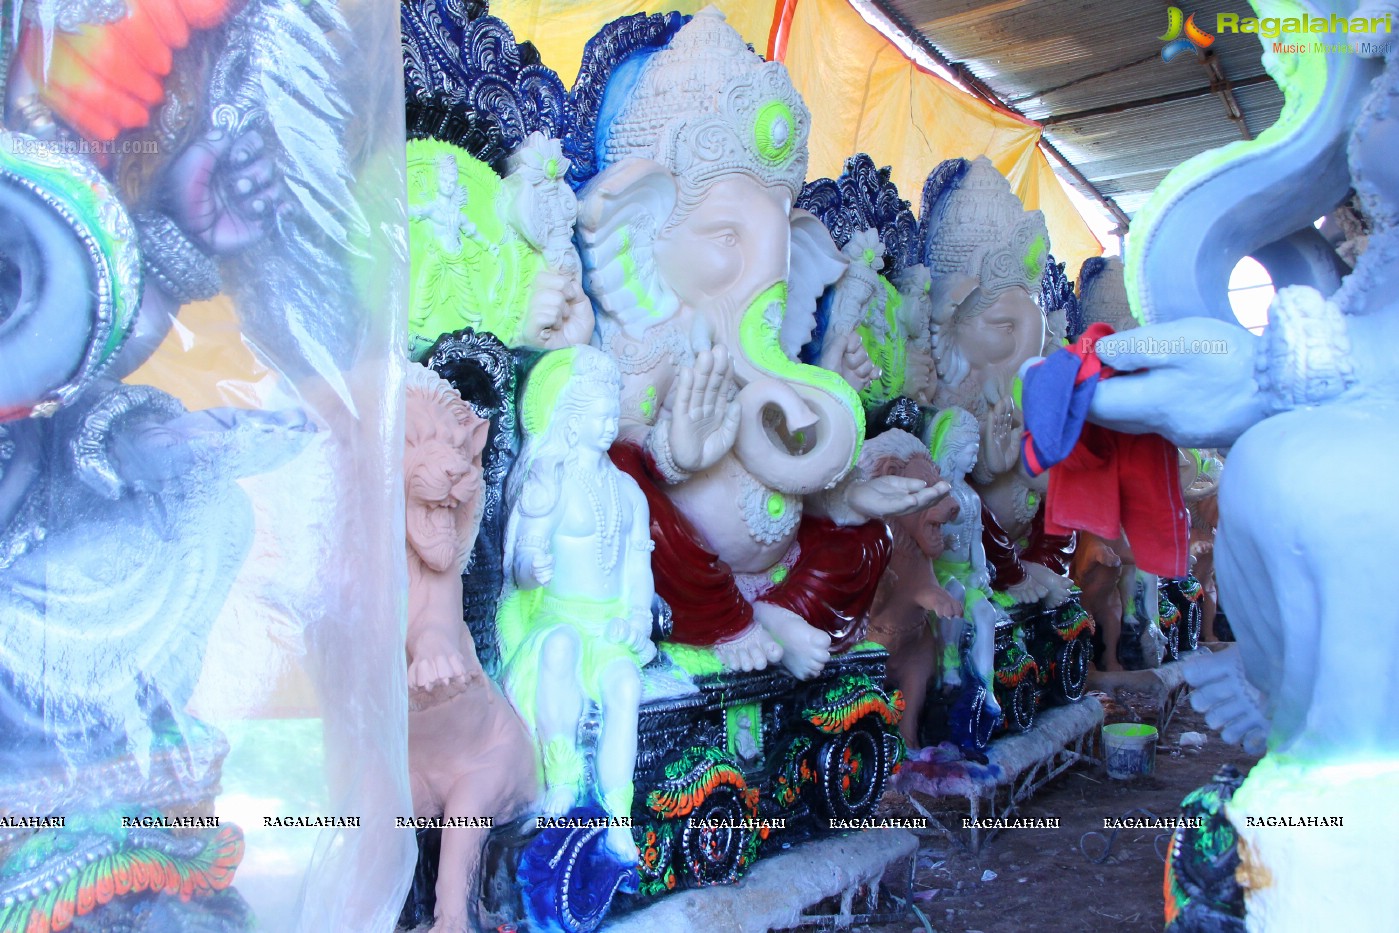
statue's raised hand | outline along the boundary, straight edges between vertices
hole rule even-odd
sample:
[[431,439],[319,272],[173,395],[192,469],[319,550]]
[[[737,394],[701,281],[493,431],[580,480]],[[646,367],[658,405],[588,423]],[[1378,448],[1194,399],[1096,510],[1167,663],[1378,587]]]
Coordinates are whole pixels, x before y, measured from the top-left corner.
[[1016,465],[1019,455],[1019,421],[1012,397],[1006,395],[1001,398],[992,409],[983,426],[982,459],[985,467],[991,474],[1000,474],[1009,471]]
[[176,223],[208,252],[218,255],[235,253],[263,237],[278,214],[290,205],[273,157],[262,135],[253,129],[235,137],[221,129],[214,129],[203,135],[173,160],[166,174],[162,205]]
[[861,480],[852,484],[846,494],[846,504],[856,512],[870,519],[882,519],[919,512],[928,508],[950,494],[951,488],[948,482],[940,481],[928,487],[922,480],[894,475],[885,475]]
[[723,345],[697,353],[693,366],[680,369],[670,395],[670,448],[675,465],[690,473],[702,471],[717,462],[732,448],[738,432],[741,410],[736,398],[737,388],[732,371],[732,363]]
[[1254,378],[1254,351],[1260,339],[1240,326],[1210,318],[1188,318],[1102,337],[1095,346],[1104,364],[1127,374],[1099,382],[1088,415],[1093,422],[1127,433],[1159,433],[1177,445],[1196,447],[1227,447],[1268,412]]

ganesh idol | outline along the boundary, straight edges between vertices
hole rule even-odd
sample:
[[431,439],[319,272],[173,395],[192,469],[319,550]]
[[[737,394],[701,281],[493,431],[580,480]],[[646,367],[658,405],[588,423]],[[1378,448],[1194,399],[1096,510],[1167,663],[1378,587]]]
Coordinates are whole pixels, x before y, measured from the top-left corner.
[[762,62],[717,11],[706,9],[677,31],[661,51],[615,67],[603,93],[596,142],[596,174],[581,192],[578,231],[587,289],[597,307],[598,341],[622,372],[621,430],[612,458],[641,484],[650,508],[656,590],[674,610],[674,641],[713,646],[728,669],[753,670],[779,661],[798,678],[817,676],[832,653],[857,643],[891,547],[884,516],[923,509],[946,492],[900,476],[850,479],[863,437],[863,410],[857,392],[838,374],[797,362],[817,296],[843,274],[846,264],[818,219],[792,207],[805,178],[810,117],[782,64]]

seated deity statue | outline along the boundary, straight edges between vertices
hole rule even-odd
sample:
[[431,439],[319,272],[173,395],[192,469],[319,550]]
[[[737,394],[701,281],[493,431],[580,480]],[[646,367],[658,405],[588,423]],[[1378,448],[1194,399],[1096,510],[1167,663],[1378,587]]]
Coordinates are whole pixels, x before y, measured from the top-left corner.
[[833,653],[858,644],[890,546],[882,517],[925,507],[932,498],[920,484],[894,476],[848,482],[862,439],[863,404],[842,375],[798,362],[816,300],[847,266],[818,219],[792,206],[805,178],[810,116],[782,64],[762,61],[715,10],[707,8],[678,30],[665,47],[607,81],[601,107],[611,116],[596,132],[597,160],[580,195],[578,233],[587,289],[597,305],[599,344],[617,362],[622,374],[621,432],[613,457],[638,482],[647,498],[656,538],[656,588],[673,610],[673,641],[714,648],[724,666],[734,670],[757,670],[780,660],[795,677],[815,678]]
[[[541,755],[545,814],[560,817],[592,796],[611,817],[631,817],[640,691],[640,670],[657,652],[651,640],[653,588],[648,508],[637,483],[613,465],[607,453],[618,431],[620,376],[613,360],[587,346],[547,353],[529,374],[520,412],[526,439],[509,481],[508,499],[511,509],[506,535],[507,592],[499,613],[505,687],[532,731]],[[601,721],[591,778],[586,751],[577,738],[587,702],[600,707]],[[628,827],[609,828],[608,845],[618,857],[634,863],[638,852]]]
[[481,668],[470,633],[462,618],[462,579],[479,527],[482,499],[481,456],[490,423],[478,417],[449,384],[423,365],[410,364],[407,386],[405,480],[409,581],[407,653],[409,691],[409,775],[415,817],[446,817],[437,869],[434,933],[452,933],[477,929],[481,855],[493,820],[502,823],[525,813],[538,798],[535,745],[515,710]]

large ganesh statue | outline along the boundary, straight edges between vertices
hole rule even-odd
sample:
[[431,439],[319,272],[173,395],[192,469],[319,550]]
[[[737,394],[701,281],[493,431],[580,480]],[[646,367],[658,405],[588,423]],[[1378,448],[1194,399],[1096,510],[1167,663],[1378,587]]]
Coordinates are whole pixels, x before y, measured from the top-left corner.
[[641,484],[650,504],[657,592],[673,609],[673,641],[713,647],[730,670],[759,669],[778,661],[801,679],[817,676],[832,654],[858,642],[891,546],[883,516],[925,508],[936,495],[921,482],[893,476],[850,479],[865,431],[862,400],[841,375],[796,361],[814,328],[816,299],[847,267],[817,218],[793,207],[805,177],[809,115],[782,65],[760,60],[713,9],[700,12],[656,51],[617,62],[608,79],[593,84],[573,132],[572,169],[580,191],[578,234],[588,292],[596,302],[601,347],[617,360],[623,377],[622,426],[613,458]]
[[1048,256],[1048,233],[1039,211],[1026,211],[1004,178],[984,156],[974,160],[954,159],[940,164],[925,181],[920,218],[923,260],[931,274],[932,338],[938,383],[933,401],[939,410],[953,405],[971,412],[982,426],[982,447],[972,481],[982,499],[988,556],[996,570],[994,586],[1020,603],[1061,604],[1069,594],[1067,559],[1073,536],[1051,535],[1044,530],[1042,504],[1048,476],[1031,479],[1020,465],[1020,441],[1023,419],[1015,393],[1021,366],[1042,353],[1049,341],[1046,313],[1039,303]]
[[[1172,172],[1134,220],[1126,264],[1127,287],[1142,339],[1105,337],[1097,349],[1126,375],[1103,382],[1093,399],[1089,418],[1118,430],[1159,433],[1180,446],[1231,448],[1219,489],[1216,574],[1238,645],[1188,669],[1195,702],[1224,737],[1267,751],[1209,826],[1177,835],[1169,860],[1167,915],[1171,929],[1293,930],[1372,927],[1399,909],[1385,850],[1399,827],[1394,808],[1385,804],[1399,775],[1399,730],[1394,717],[1399,631],[1393,608],[1373,587],[1388,571],[1387,543],[1399,518],[1394,497],[1382,495],[1399,442],[1399,392],[1392,363],[1399,336],[1395,281],[1399,251],[1399,175],[1393,153],[1399,134],[1399,62],[1383,26],[1396,5],[1329,0],[1304,4],[1314,16],[1349,18],[1349,43],[1305,53],[1263,51],[1263,61],[1288,98],[1277,124],[1254,140],[1203,154]],[[1336,291],[1320,280],[1279,289],[1261,336],[1240,327],[1228,302],[1228,276],[1238,260],[1313,222],[1345,199],[1352,188],[1373,228],[1367,248]],[[1208,883],[1213,879],[1243,887],[1242,903],[1227,904]],[[1257,0],[1258,15],[1294,15],[1295,4]],[[1313,482],[1318,452],[1336,467],[1332,482]],[[1177,341],[1210,347],[1213,352],[1177,353]],[[1237,852],[1211,853],[1212,845],[1238,839]]]

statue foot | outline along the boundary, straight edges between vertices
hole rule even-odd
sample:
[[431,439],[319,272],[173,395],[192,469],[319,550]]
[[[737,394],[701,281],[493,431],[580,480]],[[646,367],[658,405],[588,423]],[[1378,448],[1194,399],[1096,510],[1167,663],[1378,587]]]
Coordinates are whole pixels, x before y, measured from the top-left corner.
[[783,649],[759,624],[753,624],[735,639],[714,645],[714,649],[724,667],[732,671],[752,671],[765,669],[770,663],[774,663],[783,657]]
[[465,914],[447,913],[439,913],[435,918],[429,933],[471,933],[472,927]]
[[574,789],[565,786],[547,788],[543,802],[542,809],[545,816],[551,818],[562,818],[573,808],[576,797]]
[[1190,661],[1184,671],[1187,680],[1193,688],[1190,697],[1191,706],[1204,714],[1209,727],[1219,731],[1224,742],[1242,745],[1250,754],[1263,754],[1271,724],[1265,711],[1266,701],[1261,692],[1248,681],[1243,668],[1241,652],[1236,646],[1201,659]]
[[782,647],[782,665],[797,679],[808,680],[819,675],[830,657],[831,640],[829,635],[811,626],[797,615],[785,609],[768,603],[759,602],[754,604],[754,617]]
[[636,864],[641,857],[630,827],[612,827],[607,830],[607,846],[619,859],[628,864]]

